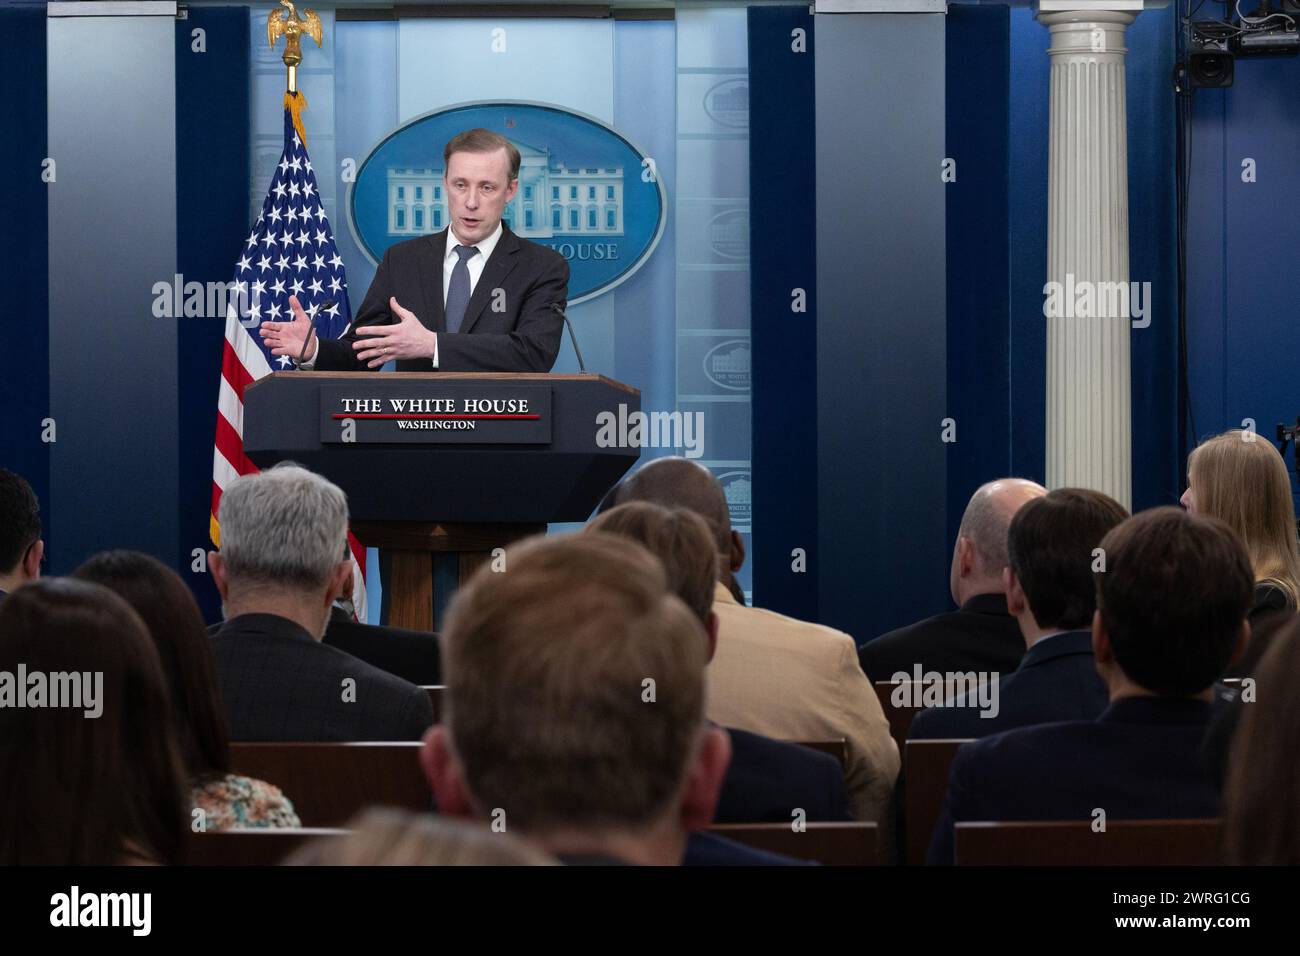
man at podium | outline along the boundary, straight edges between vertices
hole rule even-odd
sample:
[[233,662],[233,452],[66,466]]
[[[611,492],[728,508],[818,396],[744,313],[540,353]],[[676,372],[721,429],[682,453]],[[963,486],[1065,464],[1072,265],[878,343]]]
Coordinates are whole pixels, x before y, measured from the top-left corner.
[[451,219],[447,230],[396,244],[387,250],[351,327],[338,340],[323,340],[313,334],[311,321],[295,297],[288,299],[295,317],[292,322],[263,322],[259,332],[274,355],[291,357],[303,370],[364,371],[395,361],[397,371],[549,372],[559,351],[570,270],[565,259],[552,249],[519,237],[501,222],[504,210],[518,190],[519,150],[504,137],[484,128],[461,132],[444,149],[444,184]]

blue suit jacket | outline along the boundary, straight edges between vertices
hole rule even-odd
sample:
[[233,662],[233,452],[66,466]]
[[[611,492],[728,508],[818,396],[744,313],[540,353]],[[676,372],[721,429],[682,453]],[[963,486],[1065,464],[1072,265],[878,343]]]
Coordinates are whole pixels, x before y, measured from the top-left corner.
[[1018,669],[1000,681],[997,699],[998,713],[993,717],[982,717],[976,699],[969,697],[956,706],[930,708],[917,714],[910,725],[908,739],[955,739],[978,738],[1021,727],[1072,720],[1094,720],[1106,709],[1109,693],[1096,671],[1089,631],[1071,631],[1041,640],[1027,650]]
[[947,796],[930,845],[927,864],[953,862],[952,827],[954,821],[1055,821],[1092,819],[1094,808],[1104,808],[1108,820],[1211,818],[1220,813],[1215,783],[1200,759],[1200,747],[1211,715],[1211,704],[1198,700],[1135,696],[1114,701],[1096,721],[1073,721],[1012,730],[961,746],[951,768]]
[[715,815],[716,823],[736,823],[791,822],[793,809],[803,809],[807,821],[847,821],[851,819],[842,767],[833,757],[800,745],[771,739],[754,733],[728,728],[732,746],[732,757],[723,785]]

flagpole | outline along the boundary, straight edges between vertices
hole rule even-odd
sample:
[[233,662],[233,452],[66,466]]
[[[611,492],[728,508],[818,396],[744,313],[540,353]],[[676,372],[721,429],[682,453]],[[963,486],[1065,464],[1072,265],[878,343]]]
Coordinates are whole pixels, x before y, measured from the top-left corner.
[[[232,287],[252,301],[245,311],[233,301],[227,307],[213,459],[212,501],[209,530],[214,545],[220,546],[219,508],[225,489],[240,476],[258,471],[243,451],[243,399],[245,385],[293,365],[292,356],[275,356],[260,336],[261,323],[290,320],[289,298],[295,294],[313,316],[329,305],[320,338],[335,338],[350,325],[351,312],[344,268],[325,212],[319,184],[308,157],[302,115],[307,107],[305,95],[298,87],[297,68],[302,61],[301,38],[304,33],[322,45],[321,19],[310,9],[299,13],[290,0],[280,0],[281,9],[274,9],[265,25],[272,50],[281,36],[286,40],[282,58],[287,68],[287,89],[283,97],[286,122],[281,164],[273,167],[270,187],[235,269]],[[366,550],[349,531],[348,540],[353,568],[355,616],[363,622],[366,617],[365,564]],[[303,224],[295,241],[302,248],[294,262],[282,251],[274,262],[272,250],[289,242],[292,230],[286,225],[297,220]],[[309,260],[304,246],[309,242],[316,254]],[[316,219],[310,234],[305,227],[309,217]]]
[[279,37],[284,36],[286,40],[282,59],[287,68],[287,91],[290,96],[297,96],[297,68],[302,59],[301,38],[304,33],[312,38],[320,48],[323,44],[323,28],[318,16],[313,10],[307,9],[300,15],[291,0],[279,0],[283,10],[272,10],[267,23],[269,45],[274,48]]

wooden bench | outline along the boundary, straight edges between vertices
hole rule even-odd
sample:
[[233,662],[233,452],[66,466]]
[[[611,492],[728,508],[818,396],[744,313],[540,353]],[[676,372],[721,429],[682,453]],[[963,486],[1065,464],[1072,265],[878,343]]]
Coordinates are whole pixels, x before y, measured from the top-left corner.
[[848,757],[846,740],[842,738],[831,740],[801,741],[790,741],[800,746],[806,747],[831,756],[837,760],[842,770],[847,767]]
[[304,827],[339,827],[368,805],[391,806],[416,812],[429,811],[434,807],[431,792],[418,760],[420,742],[396,742],[388,743],[231,743],[231,771],[276,784],[292,802]]
[[347,830],[328,828],[266,828],[257,829],[214,831],[200,833],[188,832],[184,844],[184,863],[193,866],[276,866],[306,842],[319,837],[329,838],[345,834]]
[[[723,825],[710,828],[711,832],[754,848],[832,866],[871,866],[877,863],[876,827],[874,823],[808,823],[804,832],[794,832],[788,823],[745,825]],[[339,837],[349,831],[336,828],[273,829],[268,828],[188,833],[184,844],[185,864],[195,866],[273,866],[281,863],[310,839]]]
[[708,828],[708,832],[742,843],[750,847],[798,859],[813,861],[829,866],[874,866],[878,864],[877,828],[874,822],[822,822],[805,824],[804,832],[795,832],[790,823],[740,824],[716,825]]
[[[875,681],[873,685],[882,708],[889,724],[891,733],[901,754],[908,736],[910,725],[916,714],[927,707],[913,701],[920,701],[923,691],[928,685],[917,686],[917,682],[908,680],[896,683],[888,681]],[[943,699],[945,704],[975,690],[973,685],[945,681],[943,688]],[[895,703],[896,697],[905,703]]]
[[873,685],[881,706],[890,728],[890,732],[901,753],[906,740],[911,721],[917,712],[924,708],[912,706],[897,706],[893,703],[895,690],[898,685],[890,681],[875,681]]
[[1219,820],[1173,820],[1109,821],[1104,832],[1093,832],[1091,820],[1062,822],[957,822],[954,827],[954,862],[959,865],[990,866],[1201,866],[1221,864]]
[[[276,784],[292,802],[303,827],[336,827],[345,825],[356,813],[369,806],[392,806],[417,812],[433,810],[431,791],[418,761],[420,742],[362,743],[231,743],[231,771]],[[846,743],[842,740],[798,742],[837,759],[843,768],[846,760]]]
[[906,741],[904,748],[903,773],[903,800],[904,860],[909,865],[923,865],[934,828],[941,812],[948,784],[950,766],[960,746],[969,741],[963,740],[938,739]]

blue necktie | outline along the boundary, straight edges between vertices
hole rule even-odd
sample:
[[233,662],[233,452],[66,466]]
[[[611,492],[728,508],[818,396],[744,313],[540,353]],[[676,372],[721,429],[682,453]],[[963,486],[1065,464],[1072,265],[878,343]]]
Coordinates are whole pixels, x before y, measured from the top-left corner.
[[463,321],[471,295],[470,280],[467,264],[468,259],[479,252],[477,246],[466,246],[457,244],[454,248],[460,259],[454,266],[448,290],[445,306],[446,329],[450,333],[458,332]]

